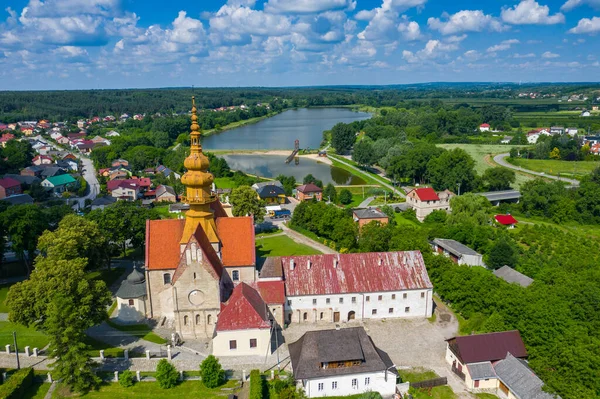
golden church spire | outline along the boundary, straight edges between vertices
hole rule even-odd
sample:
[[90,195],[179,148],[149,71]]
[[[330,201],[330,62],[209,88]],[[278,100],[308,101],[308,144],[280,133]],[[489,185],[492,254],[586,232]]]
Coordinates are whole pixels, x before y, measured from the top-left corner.
[[216,243],[220,241],[216,231],[216,226],[212,211],[209,204],[216,201],[216,197],[212,192],[213,175],[208,171],[209,161],[205,154],[203,154],[200,139],[201,134],[200,130],[195,102],[195,98],[192,96],[191,137],[190,154],[185,160],[184,165],[187,171],[181,178],[182,183],[186,186],[186,194],[182,201],[190,205],[190,209],[186,213],[186,218],[184,230],[180,243],[186,245],[190,238],[195,232],[200,224],[211,243]]

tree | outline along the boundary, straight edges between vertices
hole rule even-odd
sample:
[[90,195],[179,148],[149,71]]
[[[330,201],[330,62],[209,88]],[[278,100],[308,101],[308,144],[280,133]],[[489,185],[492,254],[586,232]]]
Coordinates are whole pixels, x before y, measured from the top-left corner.
[[356,239],[358,236],[358,227],[356,223],[350,218],[344,218],[336,222],[330,237],[338,245],[336,246],[340,251],[345,250],[353,249],[356,245]]
[[475,187],[476,183],[475,179],[476,177],[474,168],[475,162],[469,154],[460,148],[456,148],[452,150],[443,152],[439,157],[431,159],[427,165],[427,174],[433,187],[437,190],[443,190],[448,189],[453,191],[457,190],[459,186],[462,193],[470,191]]
[[128,246],[136,248],[143,246],[145,242],[146,220],[151,219],[158,219],[159,215],[153,210],[140,207],[137,203],[126,201],[119,201],[112,206],[90,212],[86,217],[90,220],[95,221],[105,237],[109,237],[116,249],[120,249],[124,257]]
[[293,191],[296,187],[296,180],[294,176],[291,176],[279,175],[274,179],[278,181],[282,184],[282,185],[286,195],[291,196]]
[[125,370],[121,375],[119,378],[119,381],[120,385],[126,388],[133,386],[135,382],[134,378],[134,374],[133,372],[129,370]]
[[230,197],[230,201],[233,207],[233,212],[234,216],[241,216],[252,215],[256,223],[261,223],[264,219],[265,210],[263,202],[258,197],[255,191],[250,186],[241,186],[232,190]]
[[202,381],[204,385],[208,388],[215,388],[219,386],[224,382],[225,378],[225,373],[220,364],[217,358],[210,354],[206,359],[204,359],[200,365],[200,372]]
[[352,154],[352,159],[359,164],[364,166],[368,166],[373,164],[376,160],[374,157],[374,149],[372,144],[369,139],[363,139],[354,146],[354,150]]
[[519,150],[517,148],[513,147],[510,150],[510,158],[518,158],[519,154]]
[[342,189],[339,194],[339,202],[344,205],[347,205],[351,203],[352,201],[352,194],[349,190],[345,189]]
[[337,153],[341,154],[345,154],[351,149],[354,144],[356,138],[355,131],[350,124],[346,124],[340,122],[333,127],[331,131],[331,145],[336,149]]
[[450,201],[450,204],[452,211],[450,215],[448,215],[447,222],[450,225],[455,225],[469,223],[476,225],[488,225],[490,218],[488,212],[492,205],[486,197],[469,193],[464,195],[452,197]]
[[86,258],[90,269],[102,267],[110,264],[108,241],[95,222],[73,214],[65,216],[60,222],[57,230],[53,231],[46,230],[39,239],[38,244],[38,250],[47,256],[56,259],[63,259]]
[[400,155],[390,159],[388,168],[386,169],[387,175],[396,177],[409,179],[415,182],[424,183],[426,176],[428,163],[433,159],[437,157],[446,150],[429,143],[418,143]]
[[6,231],[12,243],[12,248],[19,258],[24,261],[28,271],[32,262],[38,239],[43,232],[48,226],[44,213],[41,208],[35,205],[19,205],[9,207],[2,215]]
[[329,183],[325,188],[323,192],[323,198],[333,203],[337,203],[337,192],[333,184]]
[[554,147],[550,153],[549,156],[551,159],[560,160],[561,158],[560,152],[559,148],[555,147]]
[[323,188],[323,182],[315,177],[311,174],[309,174],[305,176],[303,180],[303,184],[309,184],[311,183],[321,188]]
[[516,177],[515,172],[510,169],[502,167],[495,167],[486,169],[483,174],[482,179],[486,184],[489,191],[494,191],[507,190],[511,189],[511,184],[515,183]]
[[391,226],[387,225],[383,226],[377,221],[373,221],[361,227],[358,242],[360,252],[384,252],[389,250],[389,245],[391,237],[392,237]]
[[514,243],[503,237],[494,242],[490,250],[489,249],[487,264],[491,269],[497,269],[505,265],[512,267],[514,267],[518,260],[518,249]]
[[174,366],[169,362],[165,359],[161,359],[158,364],[156,370],[155,377],[161,389],[168,389],[172,388],[176,386],[178,382],[179,374]]

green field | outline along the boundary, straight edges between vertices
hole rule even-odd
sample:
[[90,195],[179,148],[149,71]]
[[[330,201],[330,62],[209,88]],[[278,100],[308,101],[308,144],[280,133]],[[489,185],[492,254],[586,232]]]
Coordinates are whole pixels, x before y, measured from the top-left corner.
[[[498,145],[478,144],[438,144],[439,147],[449,150],[456,148],[460,148],[466,151],[475,161],[475,170],[480,176],[487,168],[494,167],[492,158],[495,155],[509,152],[512,147],[521,148],[527,146]],[[533,176],[516,173],[515,189],[519,187],[526,182],[533,179]],[[485,160],[488,155],[492,155],[488,157],[489,162]]]
[[[37,331],[32,327],[27,327],[7,321],[0,321],[0,348],[4,349],[5,345],[9,344],[13,347],[13,331],[17,333],[17,343],[21,352],[24,350],[25,346],[30,346],[31,350],[35,347],[39,348],[40,350],[47,345],[49,341],[47,336],[41,332]],[[13,348],[10,350],[14,350],[14,346]]]
[[515,159],[507,158],[507,161],[514,165],[537,172],[542,172],[551,175],[559,175],[566,177],[572,177],[579,179],[588,174],[600,166],[600,162],[588,161],[572,161],[550,160],[528,159],[517,158]]
[[98,391],[93,391],[81,396],[70,394],[68,390],[61,386],[56,389],[52,396],[53,399],[76,397],[95,399],[109,398],[114,399],[134,398],[138,399],[143,398],[149,399],[190,398],[214,399],[219,398],[225,398],[230,394],[235,392],[238,382],[231,380],[221,387],[214,389],[205,388],[203,384],[199,381],[186,381],[181,383],[175,387],[170,389],[161,389],[156,382],[138,382],[133,387],[127,388],[122,387],[119,383],[107,383],[102,385]]
[[263,238],[256,238],[256,249],[258,257],[291,256],[294,255],[312,255],[322,253],[306,245],[297,243],[287,236],[282,235],[280,236],[274,236]]

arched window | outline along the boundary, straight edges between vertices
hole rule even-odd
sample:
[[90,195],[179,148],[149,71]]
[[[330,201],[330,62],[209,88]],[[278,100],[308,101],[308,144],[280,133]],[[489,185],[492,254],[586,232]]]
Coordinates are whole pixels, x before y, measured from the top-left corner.
[[320,320],[323,320],[324,314],[323,312],[320,312]]
[[164,273],[163,276],[163,281],[165,285],[171,283],[171,275],[168,273]]
[[306,312],[304,312],[303,315],[303,321],[307,321],[308,317],[308,313]]
[[184,321],[184,325],[188,326],[186,325],[188,325],[188,316],[186,315],[183,320]]
[[212,317],[213,316],[209,315],[207,317],[207,323],[208,325],[212,324]]
[[196,321],[196,325],[199,325],[200,323],[200,319],[201,321],[200,315],[197,314],[195,317]]

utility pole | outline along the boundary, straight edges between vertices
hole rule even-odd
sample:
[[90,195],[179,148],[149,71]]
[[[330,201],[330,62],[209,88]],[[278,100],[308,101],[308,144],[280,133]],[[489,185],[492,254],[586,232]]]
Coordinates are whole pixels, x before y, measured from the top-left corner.
[[17,341],[16,332],[13,331],[13,337],[15,349],[16,357],[17,368],[19,371],[20,367],[19,354],[17,343]]

